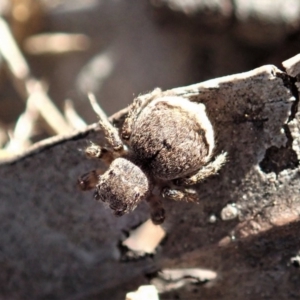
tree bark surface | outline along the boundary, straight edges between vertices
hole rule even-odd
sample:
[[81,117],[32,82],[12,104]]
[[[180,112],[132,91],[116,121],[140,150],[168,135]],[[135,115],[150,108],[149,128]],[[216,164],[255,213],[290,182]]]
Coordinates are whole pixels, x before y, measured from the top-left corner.
[[[217,272],[217,279],[205,285],[183,288],[160,297],[178,297],[182,299],[290,299],[300,297],[299,281],[300,277],[297,256],[300,249],[299,228],[300,199],[299,194],[300,187],[299,166],[300,146],[297,79],[269,64],[249,72],[220,78],[189,86],[169,90],[164,93],[186,97],[191,101],[204,103],[216,133],[217,147],[216,154],[222,151],[228,152],[228,161],[219,174],[198,185],[199,203],[195,204],[165,201],[167,220],[163,226],[168,235],[154,256],[127,262],[121,260],[120,244],[126,233],[149,217],[148,207],[144,202],[134,212],[120,218],[114,217],[109,209],[94,201],[91,192],[80,192],[76,186],[77,178],[84,173],[97,167],[105,168],[101,162],[87,160],[82,151],[90,140],[100,144],[106,143],[94,123],[85,130],[66,137],[56,137],[38,144],[22,156],[0,164],[0,251],[0,295],[7,299],[125,299],[125,293],[147,283],[147,275],[164,268],[203,268]],[[111,117],[117,126],[121,126],[126,109]]]

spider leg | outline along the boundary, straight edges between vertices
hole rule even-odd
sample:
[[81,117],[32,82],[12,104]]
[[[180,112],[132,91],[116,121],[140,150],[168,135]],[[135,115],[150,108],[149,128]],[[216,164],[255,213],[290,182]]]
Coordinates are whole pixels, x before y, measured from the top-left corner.
[[163,198],[165,198],[176,201],[182,201],[193,202],[197,202],[198,200],[197,194],[195,190],[191,189],[178,189],[167,187],[165,187],[162,191],[161,195],[162,193]]
[[147,200],[148,203],[150,207],[150,211],[151,217],[152,222],[156,225],[162,224],[164,222],[165,218],[165,210],[163,207],[161,199],[160,200],[157,196],[151,195]]
[[77,183],[80,189],[84,191],[86,190],[90,190],[96,187],[97,183],[98,185],[99,177],[102,173],[103,175],[103,171],[99,169],[97,169],[86,173],[79,177]]
[[161,89],[157,88],[152,91],[152,92],[147,98],[143,97],[144,96],[135,98],[132,104],[129,108],[129,111],[127,116],[124,122],[121,135],[124,140],[129,140],[132,132],[133,126],[139,114],[146,105],[147,105],[153,100],[161,93]]
[[105,136],[108,142],[110,147],[115,151],[124,151],[124,145],[119,135],[118,131],[110,122],[107,117],[105,113],[102,109],[97,102],[95,96],[89,92],[88,96],[93,109],[98,116],[99,118],[99,124],[104,133]]
[[123,124],[122,129],[121,135],[122,137],[125,141],[130,139],[131,134],[133,126],[142,107],[142,100],[139,98],[135,98],[132,104],[129,108],[129,111],[127,116]]
[[225,163],[227,154],[226,152],[219,154],[214,160],[210,162],[199,170],[196,174],[183,178],[181,178],[174,180],[174,183],[179,186],[189,186],[194,185],[200,182],[206,178],[217,173]]
[[85,153],[88,158],[91,158],[100,159],[106,163],[108,165],[116,158],[121,156],[124,153],[125,149],[121,151],[112,151],[106,148],[93,143],[92,143],[85,149]]

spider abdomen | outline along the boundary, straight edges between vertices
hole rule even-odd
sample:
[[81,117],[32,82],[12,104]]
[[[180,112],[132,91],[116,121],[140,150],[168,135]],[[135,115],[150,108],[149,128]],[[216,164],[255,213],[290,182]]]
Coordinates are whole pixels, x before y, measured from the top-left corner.
[[130,145],[137,159],[143,163],[144,168],[148,169],[153,176],[161,179],[170,180],[188,175],[202,167],[210,158],[214,145],[213,129],[211,124],[206,115],[204,105],[193,103],[183,98],[175,97],[164,97],[155,100],[145,107],[138,116],[133,128],[130,140]]

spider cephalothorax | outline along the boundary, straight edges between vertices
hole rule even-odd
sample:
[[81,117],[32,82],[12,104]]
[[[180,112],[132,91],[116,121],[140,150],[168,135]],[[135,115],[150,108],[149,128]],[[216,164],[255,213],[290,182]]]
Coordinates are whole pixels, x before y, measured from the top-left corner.
[[175,200],[194,199],[195,192],[187,187],[195,184],[207,177],[216,173],[226,161],[226,153],[221,153],[212,160],[212,156],[215,145],[215,141],[213,128],[206,114],[204,104],[191,102],[186,98],[174,96],[163,96],[159,90],[155,90],[149,97],[137,97],[129,108],[129,112],[121,130],[121,134],[112,126],[105,115],[92,99],[92,104],[100,119],[99,123],[101,128],[104,132],[108,143],[108,147],[103,147],[93,144],[86,149],[87,156],[102,159],[109,164],[109,169],[102,175],[100,171],[95,170],[84,175],[79,179],[79,185],[84,190],[95,188],[95,199],[107,202],[111,209],[119,216],[134,210],[140,201],[145,200],[149,203],[151,210],[151,218],[156,225],[163,222],[165,218],[165,213],[162,205],[161,198],[169,198]]

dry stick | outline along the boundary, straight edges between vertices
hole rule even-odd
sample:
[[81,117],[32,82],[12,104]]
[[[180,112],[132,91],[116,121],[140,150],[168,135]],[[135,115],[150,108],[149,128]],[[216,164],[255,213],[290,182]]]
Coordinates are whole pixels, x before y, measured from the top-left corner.
[[30,138],[34,130],[34,125],[37,119],[38,119],[39,113],[30,97],[27,101],[25,110],[19,117],[17,121],[15,126],[14,131],[10,136],[10,140],[5,147],[5,151],[6,150],[10,153],[22,152],[30,146]]
[[71,128],[48,95],[40,81],[36,80],[31,74],[30,69],[27,63],[14,39],[9,27],[3,18],[0,18],[0,52],[5,60],[14,78],[16,85],[21,84],[25,87],[25,94],[27,101],[31,101],[40,114],[50,127],[55,134],[60,134],[65,133],[71,130]]
[[39,55],[47,53],[48,54],[56,54],[67,53],[75,51],[83,51],[87,50],[90,44],[90,40],[89,37],[83,34],[56,33],[46,33],[42,34],[31,36],[26,39],[24,44],[26,52],[35,55]]
[[6,61],[10,70],[15,77],[21,80],[23,80],[29,76],[30,72],[29,68],[14,39],[9,27],[4,19],[0,17],[0,34],[1,38],[0,47],[0,51],[3,57]]
[[65,117],[68,122],[73,128],[78,130],[82,130],[88,126],[78,114],[75,109],[72,100],[68,99],[65,100],[64,113]]

